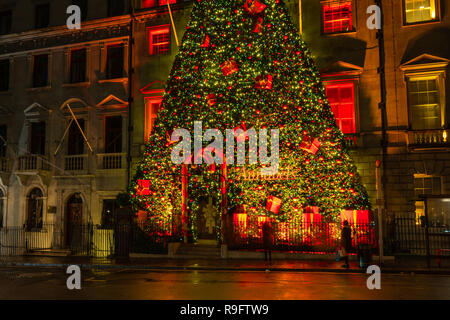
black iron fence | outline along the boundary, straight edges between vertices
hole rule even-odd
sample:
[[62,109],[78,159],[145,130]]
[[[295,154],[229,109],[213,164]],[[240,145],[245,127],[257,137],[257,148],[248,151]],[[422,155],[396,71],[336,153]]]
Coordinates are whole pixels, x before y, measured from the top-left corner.
[[450,226],[429,224],[428,225],[413,218],[396,218],[394,224],[394,234],[392,235],[394,248],[393,249],[394,253],[398,254],[421,255],[439,256],[442,250],[450,249]]
[[[340,244],[342,223],[314,222],[310,223],[304,221],[298,222],[271,222],[273,236],[274,250],[313,253],[333,253]],[[228,244],[231,249],[251,249],[255,250],[264,248],[263,242],[262,223],[251,223],[235,221],[233,225],[233,233],[228,235]],[[356,223],[350,225],[352,230],[352,245],[354,253],[359,244],[366,244],[371,246],[375,253],[378,247],[376,239],[376,228],[374,223]]]

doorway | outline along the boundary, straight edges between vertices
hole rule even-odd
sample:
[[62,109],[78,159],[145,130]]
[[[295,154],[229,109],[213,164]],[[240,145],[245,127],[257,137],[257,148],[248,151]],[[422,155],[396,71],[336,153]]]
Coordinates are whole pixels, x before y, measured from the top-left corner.
[[83,215],[83,201],[81,195],[77,193],[72,195],[67,202],[66,217],[66,246],[72,246],[77,244],[81,242],[82,229]]

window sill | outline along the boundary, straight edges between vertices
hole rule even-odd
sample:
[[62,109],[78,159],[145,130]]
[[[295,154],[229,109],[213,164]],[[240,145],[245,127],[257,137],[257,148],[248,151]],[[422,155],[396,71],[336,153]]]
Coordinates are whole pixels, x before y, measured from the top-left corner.
[[52,89],[51,85],[47,85],[49,86],[39,87],[33,87],[26,89],[28,92],[32,92],[45,91],[50,90]]
[[124,83],[128,82],[128,78],[126,77],[121,77],[123,78],[106,79],[102,80],[98,80],[99,85],[100,84],[107,83]]
[[91,84],[91,82],[87,81],[89,82],[85,82],[69,83],[65,83],[61,86],[64,87],[89,87]]
[[407,24],[402,24],[402,28],[409,28],[413,27],[429,25],[439,24],[442,22],[439,20],[433,20],[429,21],[426,21],[413,23]]
[[356,29],[354,29],[350,31],[335,32],[333,33],[324,33],[322,30],[322,36],[329,36],[334,37],[334,36],[351,35],[356,35]]

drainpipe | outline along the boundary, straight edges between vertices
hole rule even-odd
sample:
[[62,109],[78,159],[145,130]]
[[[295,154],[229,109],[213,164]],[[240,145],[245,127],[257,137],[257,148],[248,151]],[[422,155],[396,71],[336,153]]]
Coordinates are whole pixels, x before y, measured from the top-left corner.
[[129,189],[131,177],[131,164],[132,160],[131,153],[131,149],[132,135],[134,130],[133,126],[132,115],[133,93],[133,83],[132,83],[134,71],[133,65],[133,61],[134,29],[134,11],[133,0],[129,0],[130,27],[129,34],[128,59],[128,126],[127,135],[128,139],[127,148],[127,190]]
[[[378,214],[379,220],[378,224],[382,226],[383,222],[383,215],[386,211],[386,172],[387,150],[388,141],[387,132],[387,122],[386,99],[386,88],[385,65],[385,54],[384,31],[384,22],[382,0],[375,0],[375,4],[379,6],[380,10],[381,28],[377,31],[377,36],[379,48],[379,67],[378,72],[380,76],[380,100],[379,107],[381,115],[382,125],[382,137],[381,141],[382,155],[381,167],[382,171],[381,180],[383,199],[378,200],[380,203],[380,207],[384,208],[384,212]],[[380,247],[380,251],[383,249],[381,240]],[[379,239],[383,239],[383,234],[381,234]],[[380,252],[380,259],[382,256],[383,252]]]

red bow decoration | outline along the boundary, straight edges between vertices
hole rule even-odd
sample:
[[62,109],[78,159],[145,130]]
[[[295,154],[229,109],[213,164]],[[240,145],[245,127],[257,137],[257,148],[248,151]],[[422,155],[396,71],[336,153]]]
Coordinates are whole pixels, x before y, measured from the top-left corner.
[[305,136],[299,148],[309,153],[316,155],[321,145],[321,142],[317,139],[316,138],[311,141],[311,139],[309,136]]
[[[246,127],[245,122],[242,122],[240,125],[233,129],[235,134],[237,142],[241,142],[249,138],[248,137],[245,133],[247,131]],[[236,137],[236,132],[236,131],[240,129],[244,131],[245,132]]]
[[273,78],[270,74],[266,76],[261,75],[256,78],[255,88],[260,89],[265,89],[269,90],[272,89]]
[[225,61],[220,67],[222,71],[224,76],[230,75],[238,71],[238,67],[236,62],[234,59],[230,59],[230,60]]
[[207,34],[205,38],[205,39],[202,45],[201,46],[201,47],[206,48],[208,48],[210,45],[210,38]]
[[217,102],[217,98],[215,94],[208,94],[207,97],[208,105],[211,106],[215,105]]
[[245,11],[246,11],[251,14],[258,14],[262,12],[266,7],[266,5],[265,4],[260,2],[257,0],[247,0],[244,6]]
[[138,180],[138,186],[136,187],[138,196],[146,196],[151,195],[150,189],[150,181],[148,180]]
[[279,213],[280,208],[282,203],[282,200],[279,198],[273,196],[269,196],[267,200],[266,208],[267,210],[276,214]]

